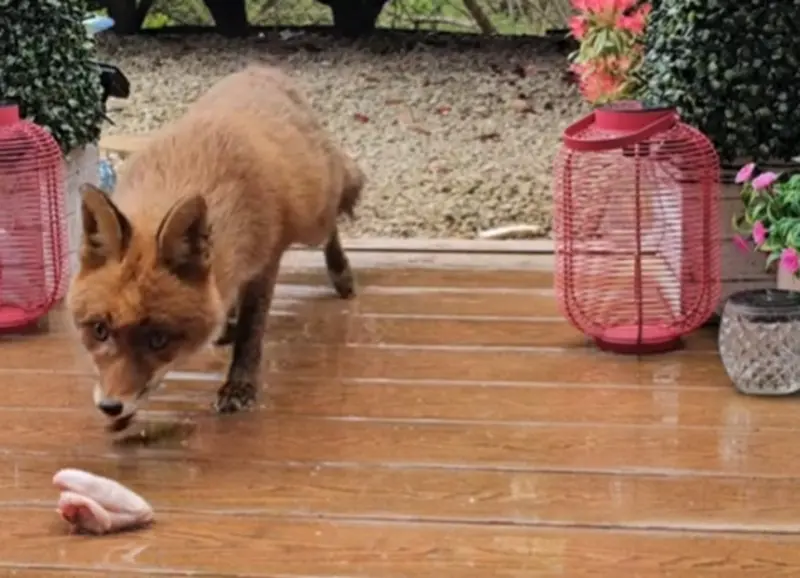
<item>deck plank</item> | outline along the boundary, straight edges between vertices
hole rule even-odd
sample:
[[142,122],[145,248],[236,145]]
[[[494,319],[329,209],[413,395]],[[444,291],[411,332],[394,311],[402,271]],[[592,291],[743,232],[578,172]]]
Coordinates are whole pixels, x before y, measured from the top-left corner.
[[[141,453],[147,456],[211,459],[227,453],[233,443],[244,460],[379,464],[397,467],[434,466],[438,467],[500,469],[510,471],[647,472],[665,474],[688,473],[778,476],[800,476],[800,448],[786,430],[751,430],[744,428],[679,428],[672,426],[634,426],[582,424],[538,424],[447,422],[282,416],[264,419],[257,413],[225,420],[196,415],[197,432],[162,449],[149,447]],[[4,430],[0,434],[0,451],[72,452],[76,455],[109,454],[110,450],[97,413],[0,410]],[[41,435],[45,423],[50,436]]]
[[[662,426],[678,428],[756,429],[760,430],[779,429],[793,431],[799,428],[797,417],[800,399],[779,400],[732,395],[728,387],[648,387],[547,384],[519,384],[433,381],[356,380],[337,378],[302,379],[283,374],[271,379],[261,394],[262,406],[259,410],[263,419],[288,416],[446,422],[504,423],[538,425],[577,425]],[[42,373],[16,373],[0,374],[4,399],[0,413],[14,410],[91,412],[92,377]],[[149,399],[146,409],[153,412],[184,412],[188,415],[204,416],[219,382],[215,379],[194,379],[176,374],[177,379],[169,379]],[[580,399],[581,406],[576,408],[576,399]]]
[[[560,348],[459,347],[393,346],[384,344],[349,346],[344,338],[331,345],[310,343],[301,336],[294,336],[295,343],[270,343],[265,349],[265,368],[268,372],[313,378],[334,376],[344,378],[377,379],[471,380],[481,382],[513,381],[542,383],[663,385],[676,384],[730,387],[730,380],[719,362],[718,353],[711,351],[689,351],[673,353],[668,357],[625,358],[586,348],[567,350]],[[5,358],[1,369],[8,371],[58,371],[87,374],[92,372],[90,362],[75,340],[62,336],[29,339],[18,339],[2,343]],[[227,366],[230,353],[225,349],[203,352],[176,366],[177,371],[223,372]],[[347,325],[343,322],[338,331],[347,332]]]
[[[191,460],[189,467],[176,468],[173,462],[155,459],[138,464],[133,457],[112,461],[90,456],[71,456],[70,465],[115,478],[124,478],[127,484],[148,497],[157,512],[229,516],[255,516],[390,521],[417,521],[481,524],[509,524],[536,527],[583,527],[707,532],[800,533],[800,506],[793,498],[799,483],[797,478],[749,478],[729,476],[614,474],[491,471],[436,468],[393,468],[364,465],[311,465],[252,461],[248,467],[226,460]],[[55,493],[49,484],[54,470],[65,458],[52,454],[48,456],[0,456],[0,508],[49,505]]]
[[[720,363],[713,328],[694,332],[682,350],[661,356],[623,357],[599,351],[561,317],[553,292],[551,260],[541,255],[406,254],[354,249],[350,254],[359,278],[359,297],[348,302],[336,298],[326,279],[319,251],[307,250],[288,255],[276,294],[265,347],[265,386],[255,410],[236,416],[215,416],[210,406],[230,351],[206,350],[178,368],[149,402],[140,419],[191,422],[194,427],[175,437],[146,445],[115,445],[91,402],[93,369],[62,309],[40,328],[0,337],[0,508],[6,509],[6,538],[0,546],[0,574],[25,578],[172,576],[302,578],[510,578],[683,577],[769,578],[800,575],[800,508],[793,499],[800,485],[800,450],[795,442],[797,400],[751,398],[737,394]],[[154,527],[102,539],[70,535],[52,510],[56,495],[51,476],[60,467],[79,467],[114,477],[142,493],[156,508]]]
[[64,564],[94,567],[101,570],[162,568],[173,571],[239,572],[248,576],[334,577],[431,578],[484,578],[489,575],[503,578],[616,576],[622,564],[630,576],[650,577],[664,576],[776,578],[794,576],[800,571],[800,538],[793,536],[744,537],[733,535],[723,538],[688,535],[549,529],[409,523],[377,524],[370,522],[328,521],[166,514],[146,533],[107,537],[100,549],[94,540],[52,535],[53,517],[47,510],[7,509],[6,532],[25,537],[25,541],[0,542],[0,559],[19,564]]

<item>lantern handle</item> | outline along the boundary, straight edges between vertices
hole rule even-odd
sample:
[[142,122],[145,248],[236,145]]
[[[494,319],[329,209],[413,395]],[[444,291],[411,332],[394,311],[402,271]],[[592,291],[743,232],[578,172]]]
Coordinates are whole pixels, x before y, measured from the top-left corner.
[[598,152],[617,149],[632,146],[674,126],[678,120],[677,113],[666,114],[635,132],[614,138],[588,140],[575,136],[596,122],[596,111],[591,114],[577,121],[566,128],[562,137],[565,145],[572,150],[583,152]]

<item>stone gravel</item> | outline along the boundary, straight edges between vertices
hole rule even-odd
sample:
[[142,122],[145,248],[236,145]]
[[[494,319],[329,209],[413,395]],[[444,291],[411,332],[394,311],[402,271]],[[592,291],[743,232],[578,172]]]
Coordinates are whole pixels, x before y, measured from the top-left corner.
[[518,224],[531,225],[527,237],[548,236],[551,218],[551,164],[564,128],[588,110],[566,73],[566,54],[551,39],[486,39],[390,34],[357,44],[312,32],[282,31],[241,40],[227,40],[212,35],[121,38],[110,36],[100,39],[98,58],[119,65],[132,82],[130,99],[109,101],[109,115],[117,125],[104,128],[105,133],[144,133],[181,114],[187,105],[219,78],[255,60],[281,65],[300,82],[325,124],[364,168],[369,181],[355,221],[342,224],[343,233],[350,237],[378,236],[383,237],[473,238],[486,229]]

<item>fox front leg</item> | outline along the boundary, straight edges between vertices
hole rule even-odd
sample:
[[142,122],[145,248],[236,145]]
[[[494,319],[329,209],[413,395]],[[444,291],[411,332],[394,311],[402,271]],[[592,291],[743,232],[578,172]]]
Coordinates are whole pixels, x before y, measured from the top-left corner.
[[268,312],[270,308],[278,271],[278,262],[270,265],[260,274],[245,285],[240,295],[235,334],[233,338],[233,353],[226,380],[218,392],[215,408],[218,413],[232,413],[246,408],[255,402],[260,381],[262,352]]
[[231,345],[235,340],[237,329],[237,320],[238,310],[236,304],[228,311],[225,328],[222,333],[214,342],[214,346],[221,347]]

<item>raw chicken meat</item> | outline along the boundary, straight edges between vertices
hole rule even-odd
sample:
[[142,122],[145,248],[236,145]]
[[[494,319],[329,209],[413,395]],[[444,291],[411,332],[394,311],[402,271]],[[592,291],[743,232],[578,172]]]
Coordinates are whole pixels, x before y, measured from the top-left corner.
[[153,519],[153,511],[150,505],[137,494],[113,480],[76,469],[62,469],[53,477],[53,484],[61,490],[57,511],[65,521],[69,522],[74,530],[81,530],[96,534],[103,534],[141,526],[150,523]]

